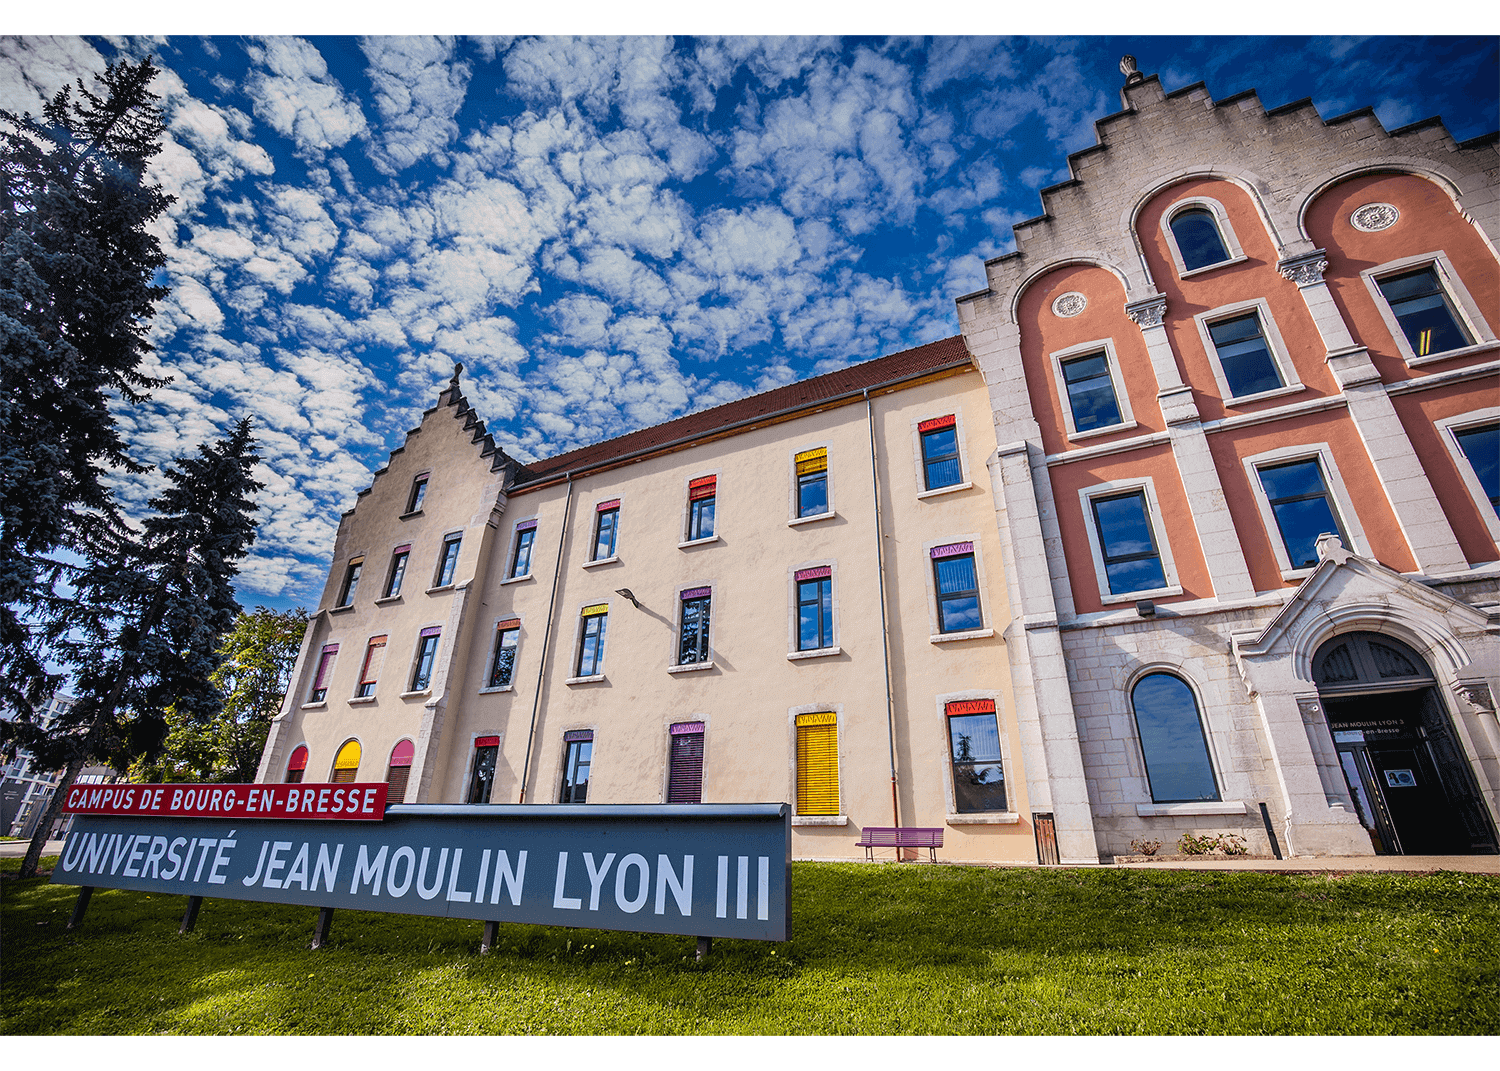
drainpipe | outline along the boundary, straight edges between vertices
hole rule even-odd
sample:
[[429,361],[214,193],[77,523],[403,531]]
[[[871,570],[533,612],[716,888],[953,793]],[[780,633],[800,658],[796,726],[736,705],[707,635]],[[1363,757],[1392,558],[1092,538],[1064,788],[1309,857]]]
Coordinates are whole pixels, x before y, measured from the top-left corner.
[[887,705],[888,736],[893,826],[900,826],[897,784],[896,754],[894,742],[894,701],[891,680],[889,645],[889,634],[884,577],[883,542],[875,433],[873,423],[873,408],[868,387],[863,392],[867,410],[867,422],[869,430],[872,479],[875,513],[880,612],[882,628],[882,647]]
[[518,804],[525,802],[534,737],[548,654],[551,634],[556,608],[556,597],[558,592],[563,551],[569,528],[573,490],[573,475],[570,470],[566,475],[567,481],[567,494],[563,524],[559,534],[559,547],[556,559],[547,621],[544,633],[543,646],[539,660],[538,678],[534,693],[533,705],[518,799]]

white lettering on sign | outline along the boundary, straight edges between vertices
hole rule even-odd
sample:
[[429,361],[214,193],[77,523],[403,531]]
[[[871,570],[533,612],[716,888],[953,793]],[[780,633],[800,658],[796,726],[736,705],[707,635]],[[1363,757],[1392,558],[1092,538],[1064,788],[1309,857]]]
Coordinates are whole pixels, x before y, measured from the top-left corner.
[[[764,921],[769,919],[770,881],[770,857],[757,855],[756,919]],[[737,861],[735,896],[736,919],[748,919],[749,881],[749,856],[738,856]],[[728,904],[730,857],[721,855],[718,859],[718,867],[716,895],[716,918],[728,918]]]
[[568,852],[559,852],[553,907],[557,909],[577,910],[581,908],[582,902],[581,898],[564,896],[566,877]]

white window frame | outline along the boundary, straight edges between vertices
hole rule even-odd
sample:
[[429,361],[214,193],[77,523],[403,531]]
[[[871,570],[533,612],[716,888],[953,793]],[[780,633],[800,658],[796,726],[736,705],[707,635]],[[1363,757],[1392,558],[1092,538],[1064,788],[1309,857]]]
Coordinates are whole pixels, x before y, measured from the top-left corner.
[[[540,529],[540,515],[516,518],[511,527],[511,538],[505,554],[504,563],[505,576],[501,579],[501,584],[516,583],[534,579],[531,567],[533,562],[528,561],[528,571],[524,574],[508,575],[513,563],[520,536],[519,525],[533,521],[537,522],[535,527],[530,530],[538,534]],[[533,535],[531,548],[533,560],[537,549],[537,536]]]
[[[836,516],[836,509],[832,476],[832,464],[833,444],[830,439],[796,445],[788,453],[787,458],[789,478],[788,525],[792,527],[830,519]],[[799,487],[796,469],[796,455],[811,450],[823,448],[828,451],[825,481],[827,500],[827,508],[824,513],[802,517],[798,516],[798,493]]]
[[[955,408],[949,411],[929,412],[912,418],[910,422],[914,465],[916,476],[917,500],[923,500],[971,488],[973,484],[965,446],[964,416],[960,409]],[[956,419],[954,426],[957,442],[958,458],[961,468],[961,478],[958,483],[934,489],[926,489],[926,469],[922,446],[922,434],[918,429],[921,423],[931,419],[945,417],[951,415]]]
[[519,621],[517,626],[516,663],[519,667],[521,648],[525,631],[524,615],[518,612],[495,616],[492,620],[489,633],[489,649],[478,694],[494,694],[513,691],[515,687],[515,672],[509,685],[490,687],[485,683],[490,680],[498,653],[496,642],[500,623],[511,620]]
[[[1224,404],[1236,406],[1297,393],[1305,390],[1280,331],[1266,301],[1262,297],[1230,303],[1194,316],[1195,323]],[[1240,396],[1233,396],[1209,329],[1212,323],[1235,318],[1251,311],[1256,312],[1273,361],[1283,382],[1281,387]]]
[[[791,803],[792,811],[791,822],[792,826],[844,826],[848,825],[847,804],[843,775],[846,754],[845,749],[843,704],[816,703],[790,707],[788,711],[789,777],[787,798]],[[797,804],[797,733],[796,718],[799,714],[826,713],[834,713],[838,754],[839,815],[799,815],[796,810]]]
[[[827,558],[798,563],[787,569],[788,612],[788,661],[841,655],[841,623],[839,569],[836,559]],[[832,633],[830,646],[806,650],[798,650],[799,630],[798,582],[795,575],[802,570],[830,567]]]
[[[624,494],[612,493],[595,498],[589,513],[587,553],[590,557],[580,564],[586,569],[618,562],[624,514]],[[598,547],[598,532],[599,504],[618,499],[618,505],[614,507],[616,515],[613,553],[607,557],[595,559],[591,557]]]
[[[603,604],[608,607],[603,616],[607,617],[613,614],[613,601],[609,599],[579,601],[576,605],[573,613],[574,621],[574,632],[572,644],[568,652],[569,661],[567,668],[569,676],[564,679],[565,684],[578,684],[599,682],[607,679],[603,671],[604,659],[602,651],[599,663],[600,672],[590,675],[574,676],[579,666],[585,619],[581,611],[587,607]],[[576,728],[588,728],[591,726],[577,726]]]
[[[1160,226],[1169,252],[1179,279],[1184,279],[1247,260],[1227,213],[1222,203],[1211,197],[1196,195],[1173,202],[1160,216]],[[1212,214],[1218,227],[1220,236],[1229,255],[1228,259],[1191,270],[1186,269],[1185,261],[1170,224],[1173,217],[1182,211],[1192,207],[1205,208]]]
[[1292,568],[1284,542],[1267,494],[1259,477],[1259,468],[1293,461],[1316,458],[1319,462],[1326,486],[1347,536],[1354,545],[1347,549],[1365,558],[1373,556],[1358,516],[1335,462],[1331,449],[1327,443],[1313,443],[1279,448],[1244,458],[1243,464],[1248,482],[1283,579],[1289,581],[1299,580],[1311,574],[1316,567]]
[[[716,652],[716,626],[719,615],[720,588],[717,582],[711,579],[677,585],[674,591],[674,598],[676,617],[673,623],[672,642],[668,662],[668,672],[675,674],[714,669]],[[710,615],[708,635],[708,657],[706,661],[683,664],[679,662],[682,619],[682,592],[705,587],[710,589]]]
[[[682,479],[682,513],[678,531],[682,535],[677,547],[684,549],[721,542],[719,534],[720,528],[720,514],[718,498],[718,483],[722,482],[723,474],[721,469],[693,472]],[[715,510],[714,535],[697,539],[687,539],[691,513],[690,486],[692,482],[710,476],[715,477]]]
[[[1221,762],[1215,739],[1216,734],[1210,722],[1210,709],[1202,687],[1185,666],[1160,661],[1137,668],[1127,679],[1123,692],[1125,715],[1133,745],[1133,757],[1138,764],[1137,776],[1144,791],[1143,800],[1135,805],[1137,817],[1147,817],[1180,814],[1245,814],[1244,804],[1231,799],[1224,766]],[[1215,783],[1220,799],[1216,801],[1199,801],[1171,803],[1155,803],[1133,700],[1134,689],[1146,676],[1164,674],[1180,679],[1188,688],[1196,704],[1200,727]]]
[[1458,442],[1456,433],[1477,426],[1500,422],[1500,405],[1434,421],[1435,425],[1485,523],[1492,539],[1500,546],[1500,518],[1479,481],[1472,464]]
[[[1365,270],[1360,273],[1399,353],[1408,366],[1417,366],[1469,355],[1492,346],[1497,340],[1482,312],[1444,251],[1437,251],[1400,258]],[[1382,278],[1429,266],[1433,268],[1458,317],[1475,342],[1469,346],[1423,357],[1416,355],[1377,282]]]
[[[1016,808],[1017,801],[1012,778],[1013,766],[1004,700],[1000,692],[981,690],[966,690],[940,694],[935,697],[935,711],[943,744],[942,769],[945,803],[945,822],[949,825],[973,825],[1016,824],[1020,823],[1020,813]],[[954,777],[951,737],[948,728],[947,703],[969,700],[993,700],[1001,750],[1001,763],[1006,781],[1007,811],[957,813],[953,781]]]
[[[1079,489],[1078,495],[1101,601],[1105,606],[1182,594],[1166,524],[1156,495],[1153,477],[1147,476],[1110,481]],[[1099,536],[1092,508],[1092,500],[1137,491],[1144,491],[1148,514],[1147,519],[1156,542],[1165,582],[1163,587],[1120,593],[1111,593]]]
[[[936,644],[972,639],[986,638],[994,635],[993,620],[982,545],[979,533],[965,533],[925,542],[921,549],[928,603],[930,642]],[[972,630],[946,633],[940,632],[935,572],[931,552],[933,548],[964,542],[972,543],[981,616],[981,628]]]
[[[1056,389],[1069,440],[1076,441],[1133,429],[1137,426],[1112,338],[1105,338],[1067,347],[1049,354]],[[1122,421],[1114,425],[1083,431],[1077,429],[1062,366],[1065,361],[1094,353],[1100,350],[1104,351],[1110,379]]]

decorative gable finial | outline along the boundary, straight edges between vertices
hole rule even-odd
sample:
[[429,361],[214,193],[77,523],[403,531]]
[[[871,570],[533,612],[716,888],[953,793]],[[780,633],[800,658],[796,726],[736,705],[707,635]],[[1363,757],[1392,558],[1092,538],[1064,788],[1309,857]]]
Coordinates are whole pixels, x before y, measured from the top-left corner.
[[1315,545],[1320,560],[1331,560],[1338,565],[1343,565],[1353,556],[1349,550],[1345,548],[1341,539],[1337,534],[1325,533],[1319,536]]
[[1144,80],[1144,76],[1139,73],[1136,57],[1126,54],[1120,59],[1119,69],[1126,77],[1126,84],[1130,85]]
[[450,386],[457,388],[464,365],[460,362],[455,362],[453,375],[450,381]]

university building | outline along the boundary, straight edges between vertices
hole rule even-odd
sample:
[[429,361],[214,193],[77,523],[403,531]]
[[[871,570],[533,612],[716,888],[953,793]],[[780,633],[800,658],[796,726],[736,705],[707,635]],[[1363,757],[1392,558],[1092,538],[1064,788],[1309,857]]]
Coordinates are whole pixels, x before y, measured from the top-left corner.
[[1093,863],[1189,832],[1234,832],[1255,852],[1297,855],[1494,852],[1500,805],[1500,458],[1500,205],[1495,135],[1457,145],[1436,119],[1387,133],[1368,110],[1324,122],[1306,100],[1267,112],[1252,92],[1214,102],[1200,83],[1169,94],[1127,61],[1122,111],[1098,121],[1098,145],[1070,156],[1071,180],[1043,191],[1044,215],[1016,226],[1017,251],[986,264],[988,289],[957,300],[962,334],[529,464],[498,450],[454,378],[341,522],[329,577],[257,779],[390,780],[393,800],[426,803],[791,803],[797,858],[856,858],[863,826],[940,826],[948,861]]

